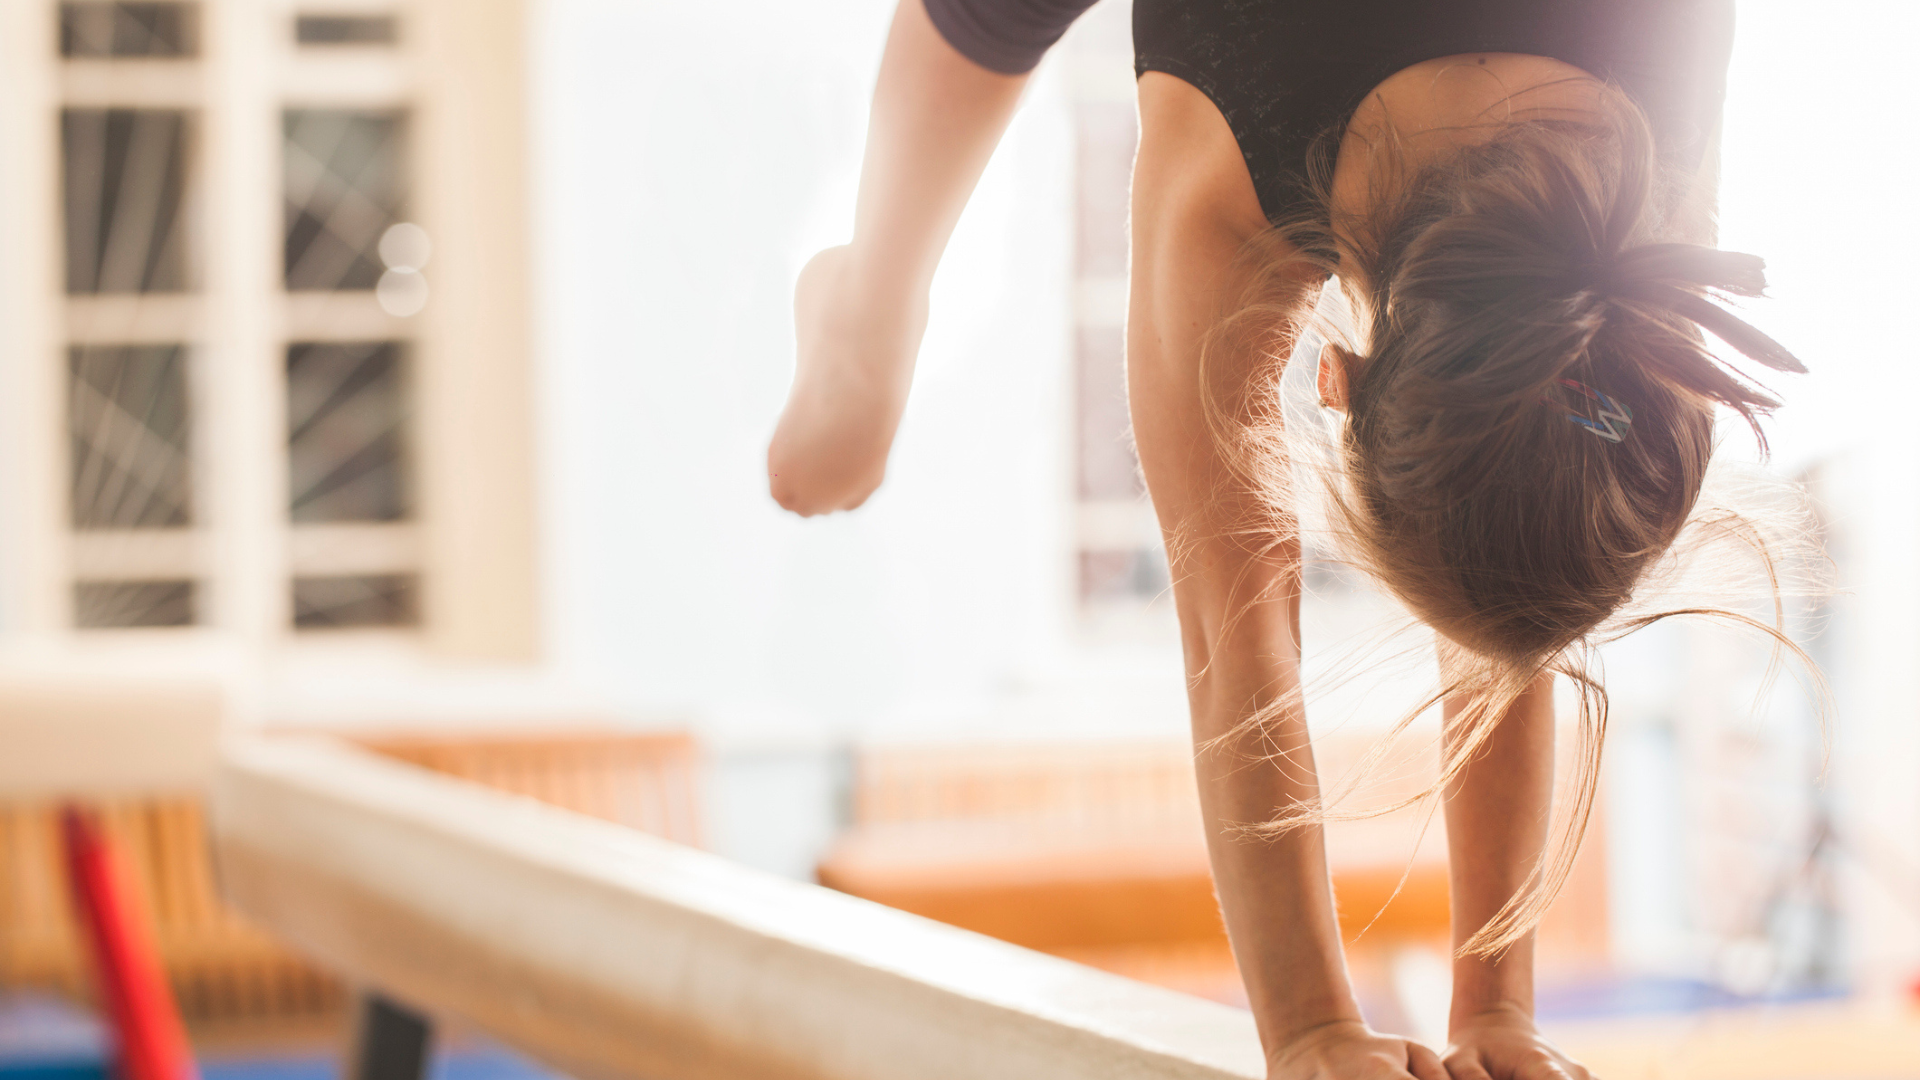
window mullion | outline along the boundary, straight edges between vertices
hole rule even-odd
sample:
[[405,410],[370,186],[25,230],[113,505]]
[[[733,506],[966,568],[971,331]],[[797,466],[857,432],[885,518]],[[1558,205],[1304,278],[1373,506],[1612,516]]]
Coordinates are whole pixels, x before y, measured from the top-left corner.
[[285,68],[286,53],[271,6],[243,0],[207,0],[204,7],[209,94],[205,142],[208,205],[219,209],[206,219],[208,328],[201,383],[206,401],[203,445],[208,509],[214,551],[208,620],[262,646],[282,637],[289,622],[287,542],[282,295],[280,289],[279,117],[277,73]]

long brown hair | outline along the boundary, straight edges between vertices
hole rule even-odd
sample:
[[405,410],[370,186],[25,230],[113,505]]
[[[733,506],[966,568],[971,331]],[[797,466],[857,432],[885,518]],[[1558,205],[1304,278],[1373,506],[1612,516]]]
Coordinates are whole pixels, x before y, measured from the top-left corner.
[[[1765,285],[1761,259],[1680,240],[1646,116],[1610,87],[1605,121],[1510,120],[1491,138],[1401,176],[1362,215],[1338,220],[1327,211],[1282,225],[1248,247],[1258,281],[1237,314],[1218,329],[1208,348],[1266,348],[1276,361],[1271,393],[1212,411],[1215,432],[1263,511],[1242,530],[1273,544],[1299,536],[1294,506],[1300,439],[1287,430],[1276,371],[1305,328],[1273,294],[1277,281],[1298,280],[1302,261],[1340,279],[1351,312],[1346,421],[1329,444],[1325,526],[1340,559],[1363,569],[1440,637],[1443,685],[1394,732],[1443,699],[1464,703],[1446,745],[1440,779],[1417,798],[1350,815],[1331,803],[1297,809],[1251,830],[1269,836],[1307,823],[1384,812],[1436,794],[1460,774],[1519,695],[1544,672],[1565,674],[1578,689],[1580,745],[1553,849],[1507,906],[1462,946],[1471,955],[1500,952],[1535,925],[1566,880],[1592,807],[1606,725],[1607,695],[1587,664],[1593,645],[1679,613],[1749,625],[1809,665],[1780,618],[1780,566],[1807,533],[1701,496],[1714,448],[1715,413],[1722,407],[1744,419],[1765,446],[1759,422],[1779,401],[1709,349],[1703,328],[1755,363],[1778,372],[1806,370],[1787,350],[1714,302],[1718,296],[1758,297]],[[1752,556],[1776,605],[1771,621],[1711,603],[1636,610],[1632,601],[1670,570],[1679,550],[1729,540]],[[1242,726],[1272,723],[1284,703],[1273,703]]]

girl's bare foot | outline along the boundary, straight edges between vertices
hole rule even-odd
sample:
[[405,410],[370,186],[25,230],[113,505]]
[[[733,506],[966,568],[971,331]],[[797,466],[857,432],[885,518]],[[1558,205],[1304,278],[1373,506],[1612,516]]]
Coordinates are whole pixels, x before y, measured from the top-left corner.
[[887,457],[905,404],[914,361],[926,323],[925,290],[902,289],[899,282],[864,282],[851,248],[842,246],[821,251],[801,271],[794,294],[798,353],[794,382],[768,451],[769,490],[782,507],[806,516],[859,507],[884,479]]

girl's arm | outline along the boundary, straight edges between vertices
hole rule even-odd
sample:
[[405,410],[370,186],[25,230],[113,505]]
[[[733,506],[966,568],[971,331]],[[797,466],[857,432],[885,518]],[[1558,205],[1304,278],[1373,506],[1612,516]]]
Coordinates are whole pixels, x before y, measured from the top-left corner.
[[[1525,883],[1542,856],[1547,836],[1554,778],[1553,678],[1546,674],[1509,708],[1480,752],[1447,790],[1446,813],[1449,843],[1453,937],[1456,947],[1476,933]],[[1541,1038],[1534,1023],[1533,937],[1531,933],[1493,960],[1456,957],[1447,1068],[1455,1080],[1587,1080],[1588,1072]],[[1454,727],[1459,702],[1448,702],[1446,712],[1449,739],[1460,734]]]
[[[1452,935],[1456,948],[1486,924],[1524,884],[1540,858],[1546,841],[1553,784],[1554,725],[1551,676],[1544,676],[1512,705],[1480,752],[1447,789],[1445,809],[1449,841]],[[1494,960],[1456,957],[1451,1026],[1459,1027],[1477,1017],[1494,1013],[1533,1016],[1533,934],[1528,935]],[[1449,701],[1445,710],[1449,740],[1461,734],[1455,727],[1460,702]]]
[[1027,76],[990,72],[955,50],[932,25],[921,0],[901,0],[890,30],[875,90],[851,244],[821,252],[804,268],[796,290],[797,368],[790,397],[769,449],[770,489],[782,506],[806,515],[855,508],[879,485],[904,404],[925,320],[930,280],[956,223],[1014,110]]
[[[1297,688],[1299,549],[1252,553],[1232,532],[1251,508],[1217,449],[1203,410],[1200,357],[1205,335],[1243,291],[1248,279],[1235,260],[1247,240],[1267,228],[1239,149],[1216,107],[1193,87],[1169,76],[1149,72],[1140,81],[1141,143],[1134,176],[1131,301],[1128,340],[1129,393],[1139,454],[1170,553],[1188,674],[1194,738],[1205,749],[1256,710]],[[1230,741],[1195,754],[1217,891],[1273,1076],[1346,1080],[1446,1080],[1438,1058],[1425,1048],[1366,1030],[1348,984],[1320,828],[1304,828],[1272,842],[1245,839],[1234,826],[1260,822],[1317,795],[1304,716],[1296,704],[1260,737]],[[1214,398],[1227,406],[1263,373],[1255,357],[1210,357],[1207,374]],[[1305,276],[1293,285],[1303,314],[1318,288]],[[1291,755],[1285,767],[1257,760],[1278,750]]]

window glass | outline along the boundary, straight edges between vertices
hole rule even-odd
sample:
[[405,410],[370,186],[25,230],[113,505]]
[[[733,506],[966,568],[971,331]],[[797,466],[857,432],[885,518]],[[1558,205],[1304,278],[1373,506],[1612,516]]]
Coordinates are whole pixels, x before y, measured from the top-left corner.
[[187,379],[187,350],[179,345],[141,345],[137,346],[74,346],[69,351],[69,421],[71,524],[76,529],[127,529],[181,527],[191,523],[190,407]]
[[1080,277],[1126,276],[1128,264],[1128,239],[1125,225],[1129,211],[1131,176],[1137,140],[1136,108],[1130,101],[1077,102],[1074,112],[1075,140],[1075,272]]
[[1141,548],[1129,550],[1084,550],[1079,553],[1079,592],[1083,601],[1094,602],[1151,599],[1162,595],[1169,588],[1169,576],[1165,560],[1157,548]]
[[296,19],[296,42],[303,46],[350,45],[391,45],[397,41],[397,21],[392,15],[349,15],[303,14]]
[[418,578],[410,574],[301,577],[293,581],[294,626],[303,630],[362,627],[409,626],[418,624]]
[[289,290],[374,290],[385,268],[379,256],[379,242],[389,228],[403,220],[407,194],[404,169],[406,124],[401,111],[287,110],[283,123],[285,228],[284,257],[285,286]]
[[[1132,163],[1137,142],[1136,110],[1129,94],[1114,94],[1089,83],[1078,88],[1073,108],[1075,161],[1074,334],[1073,352],[1075,491],[1079,506],[1077,550],[1079,597],[1083,604],[1110,611],[1153,601],[1165,591],[1168,574],[1163,552],[1147,538],[1156,532],[1144,494],[1129,421],[1125,368],[1125,302],[1127,294],[1127,217]],[[1118,65],[1125,61],[1123,23],[1083,23],[1105,37],[1080,34],[1069,47],[1088,59]]]
[[71,294],[177,292],[189,288],[184,213],[188,185],[189,115],[181,110],[111,109],[66,109],[62,115],[63,186],[65,219],[66,290]]
[[198,54],[198,4],[178,2],[65,2],[60,5],[60,53],[65,58],[191,58]]
[[1138,465],[1131,437],[1125,374],[1124,329],[1118,326],[1082,326],[1077,329],[1075,339],[1075,373],[1078,495],[1081,500],[1137,499],[1143,492]]
[[137,628],[193,625],[196,621],[196,584],[190,580],[79,582],[74,585],[75,625],[82,629]]
[[407,446],[410,411],[402,343],[396,342],[328,343],[291,344],[287,356],[288,449],[291,517],[295,523],[394,521],[409,518],[412,507]]

